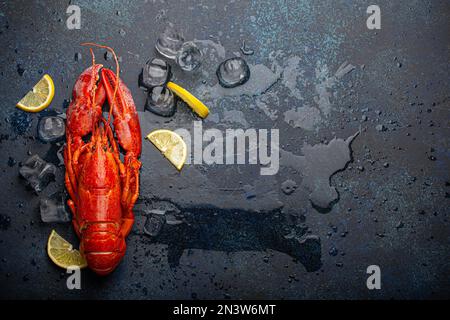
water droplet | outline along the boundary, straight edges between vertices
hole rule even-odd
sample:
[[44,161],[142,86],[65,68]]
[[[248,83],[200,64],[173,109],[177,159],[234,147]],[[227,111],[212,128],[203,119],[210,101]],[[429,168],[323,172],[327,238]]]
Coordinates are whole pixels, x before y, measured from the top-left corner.
[[9,167],[13,167],[17,162],[14,158],[10,157],[9,157],[8,161],[8,165]]
[[242,46],[240,48],[241,52],[245,55],[252,55],[254,54],[254,50],[251,49],[246,47],[246,43],[244,39],[242,42]]
[[113,55],[110,51],[106,51],[104,55],[104,59],[107,61],[113,60]]
[[282,183],[281,188],[284,194],[289,195],[293,193],[297,188],[297,185],[295,181],[291,180],[287,180]]
[[70,103],[70,101],[66,99],[64,99],[62,105],[63,108],[65,109],[69,107]]
[[170,90],[165,87],[154,87],[147,97],[146,109],[158,115],[165,117],[169,117],[173,116],[176,110],[176,103],[175,98],[173,94]]
[[148,89],[151,89],[155,87],[161,86],[165,86],[169,80],[171,76],[171,67],[164,60],[157,58],[148,61],[144,67],[140,76],[139,81],[139,85]]
[[158,52],[165,57],[171,59],[175,59],[176,55],[180,50],[184,42],[184,38],[180,32],[176,29],[172,23],[169,24],[165,29],[162,34],[160,34],[156,43],[155,47]]
[[10,226],[11,222],[11,218],[9,216],[1,214],[0,217],[0,230],[7,230]]
[[227,60],[221,63],[218,68],[216,72],[219,82],[223,87],[228,88],[232,88],[243,84],[249,80],[250,74],[250,70],[248,65],[245,60],[239,57],[235,57]]
[[246,199],[251,199],[256,197],[256,191],[254,186],[248,185],[244,185],[243,188],[245,195]]
[[335,247],[331,247],[329,251],[329,255],[333,256],[337,256],[338,252],[338,249]]
[[202,56],[201,52],[194,42],[189,41],[184,43],[181,48],[176,57],[176,61],[180,68],[186,71],[193,71],[199,68],[201,64]]
[[20,77],[21,76],[24,74],[25,70],[21,65],[22,64],[17,64],[17,71]]

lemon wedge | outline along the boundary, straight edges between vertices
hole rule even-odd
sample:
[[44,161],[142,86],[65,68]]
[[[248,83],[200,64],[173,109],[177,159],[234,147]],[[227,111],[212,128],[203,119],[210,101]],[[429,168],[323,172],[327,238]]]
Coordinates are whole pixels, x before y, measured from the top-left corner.
[[151,141],[155,146],[180,172],[186,160],[187,150],[186,144],[180,136],[176,133],[172,131],[168,130],[160,129],[162,130],[156,130],[147,135],[147,139]]
[[57,265],[62,268],[66,268],[74,266],[81,268],[87,267],[87,263],[83,255],[77,250],[73,249],[72,245],[63,238],[53,229],[48,239],[47,248],[47,252],[51,260]]
[[50,105],[55,93],[54,83],[51,77],[46,73],[33,88],[33,89],[26,94],[16,105],[19,109],[29,112],[37,112],[41,111]]
[[176,84],[172,82],[168,82],[167,87],[184,101],[192,108],[194,112],[200,116],[201,118],[205,118],[209,115],[209,110],[207,106],[205,105],[198,99],[185,89]]

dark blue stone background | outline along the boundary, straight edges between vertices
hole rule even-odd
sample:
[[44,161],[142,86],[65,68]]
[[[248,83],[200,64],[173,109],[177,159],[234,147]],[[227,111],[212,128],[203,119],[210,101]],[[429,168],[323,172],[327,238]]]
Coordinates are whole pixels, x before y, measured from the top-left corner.
[[[450,1],[376,1],[382,11],[382,30],[372,32],[366,28],[366,9],[373,1],[314,1],[310,0],[266,1],[87,1],[18,1],[0,1],[0,161],[2,188],[0,207],[0,298],[21,298],[46,299],[191,299],[253,298],[260,299],[421,299],[450,297],[449,149],[450,81]],[[38,197],[26,188],[18,173],[19,164],[33,152],[54,163],[57,146],[42,143],[35,138],[38,119],[52,110],[63,111],[76,78],[91,62],[87,49],[80,47],[80,42],[91,41],[108,44],[122,57],[121,77],[131,90],[138,109],[143,112],[145,95],[137,86],[138,72],[147,59],[156,55],[153,44],[169,20],[183,31],[186,39],[208,40],[225,51],[226,58],[233,57],[244,39],[255,54],[244,58],[252,65],[265,65],[280,76],[266,92],[248,96],[221,97],[209,102],[212,114],[203,126],[224,129],[230,127],[279,128],[282,149],[301,156],[303,144],[316,145],[336,138],[345,139],[362,129],[352,144],[352,163],[330,178],[340,198],[327,214],[313,208],[303,187],[301,174],[283,166],[275,177],[255,179],[255,166],[188,166],[178,175],[148,142],[144,142],[141,196],[137,207],[134,231],[129,237],[127,255],[116,271],[107,278],[99,278],[88,271],[82,273],[82,291],[69,291],[66,287],[66,274],[48,259],[45,248],[49,232],[54,229],[73,243],[78,243],[70,224],[45,224],[40,221],[38,198],[63,189],[63,167],[59,168],[57,179]],[[356,67],[330,88],[331,111],[318,124],[306,129],[285,121],[284,112],[315,104],[318,69],[325,66],[331,76],[345,61]],[[15,104],[41,76],[42,71],[55,79],[56,94],[49,110],[39,114],[26,114],[15,108]],[[216,56],[195,74],[185,74],[174,65],[174,81],[201,96],[202,90],[216,83],[214,69],[223,59]],[[191,128],[194,117],[181,102],[177,114],[169,120],[140,112],[144,133],[156,128]],[[156,238],[150,238],[142,234],[145,212],[153,208],[172,210],[182,224],[167,224]],[[67,30],[65,10],[69,4],[79,4],[82,14],[82,30]],[[382,274],[382,289],[371,291],[366,288],[366,267],[379,264]],[[300,186],[292,195],[284,195],[279,186],[287,179],[293,179]],[[96,51],[98,60],[107,65],[102,51]],[[382,124],[388,129],[382,133],[375,128]],[[83,59],[75,61],[75,53],[81,53]]]

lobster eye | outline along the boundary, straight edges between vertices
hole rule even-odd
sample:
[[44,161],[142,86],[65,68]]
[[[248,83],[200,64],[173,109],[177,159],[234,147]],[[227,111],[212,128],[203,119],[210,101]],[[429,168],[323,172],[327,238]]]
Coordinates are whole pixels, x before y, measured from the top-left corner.
[[105,151],[107,151],[107,147],[105,145],[103,148],[103,151],[107,152]]

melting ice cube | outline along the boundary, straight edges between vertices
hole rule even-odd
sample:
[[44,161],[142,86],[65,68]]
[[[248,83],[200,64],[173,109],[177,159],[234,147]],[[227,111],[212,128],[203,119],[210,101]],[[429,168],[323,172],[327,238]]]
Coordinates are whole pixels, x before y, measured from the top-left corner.
[[235,57],[227,60],[221,63],[218,68],[216,72],[219,82],[223,87],[227,88],[231,88],[236,87],[243,84],[249,80],[250,74],[250,70],[248,65],[245,60],[239,57]]
[[156,87],[149,93],[146,104],[146,109],[156,114],[161,116],[168,117],[173,116],[176,110],[176,103],[175,98],[172,92],[168,89],[164,87]]
[[175,59],[176,55],[181,48],[184,42],[184,38],[180,32],[176,29],[172,23],[170,23],[159,37],[156,43],[156,50],[162,55],[167,58],[171,59]]
[[193,71],[199,68],[201,64],[202,60],[202,54],[198,47],[194,44],[196,43],[189,41],[191,42],[185,42],[182,46],[176,57],[176,61],[180,68],[186,71]]
[[140,86],[149,89],[160,86],[164,86],[169,80],[171,76],[171,70],[170,66],[163,59],[155,58],[148,61],[144,67],[140,76],[139,83]]

